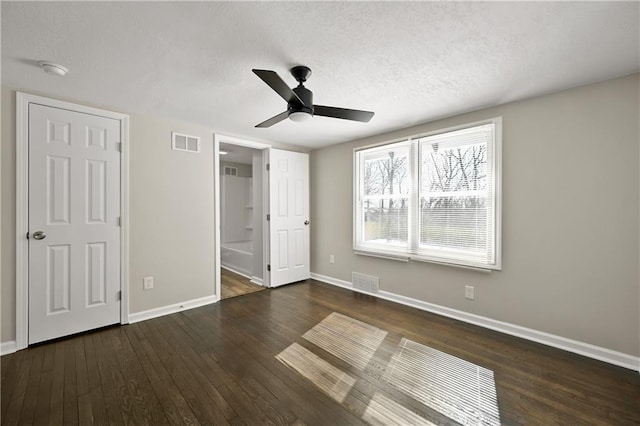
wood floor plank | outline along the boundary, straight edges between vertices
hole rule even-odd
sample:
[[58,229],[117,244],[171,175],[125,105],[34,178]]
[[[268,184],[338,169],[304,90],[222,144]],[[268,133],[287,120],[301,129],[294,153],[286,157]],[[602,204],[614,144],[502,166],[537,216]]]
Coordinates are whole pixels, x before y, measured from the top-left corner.
[[37,392],[35,397],[34,420],[33,424],[47,424],[50,414],[50,404],[54,373],[52,370],[42,372]]
[[76,367],[76,383],[77,389],[76,389],[78,396],[82,396],[86,395],[89,391],[89,380],[88,376],[87,363],[85,353],[85,339],[74,339],[74,352]]
[[252,283],[249,279],[222,267],[221,269],[221,298],[226,299],[238,296],[252,293],[266,289],[265,287]]
[[42,368],[44,356],[46,349],[43,347],[37,347],[33,352],[32,364],[30,369],[28,383],[25,392],[25,396],[20,415],[20,423],[32,424],[34,417],[37,399],[36,394],[37,396],[42,376]]
[[140,363],[123,328],[117,328],[114,334],[119,342],[118,349],[116,352],[119,364],[127,373],[125,379],[126,386],[136,420],[140,424],[146,423],[151,424],[163,424],[167,422],[167,418],[152,388],[151,384]]
[[64,380],[63,391],[64,395],[63,404],[63,424],[68,425],[72,425],[79,424],[79,420],[78,415],[79,413],[77,400],[78,396],[77,389],[77,375],[74,342],[77,339],[69,339],[61,342],[64,348]]
[[113,367],[111,366],[112,350],[109,341],[105,336],[110,332],[108,330],[97,332],[91,335],[93,346],[97,350],[95,351],[97,368],[99,373],[101,386],[103,393],[108,422],[110,424],[124,424],[126,420],[120,407],[126,407],[126,405],[120,403],[119,390],[120,385],[116,379],[117,377],[112,371]]
[[209,379],[209,375],[205,365],[199,362],[197,354],[190,345],[186,344],[184,340],[185,334],[179,331],[181,329],[172,327],[173,333],[165,334],[169,341],[179,345],[185,349],[178,353],[179,359],[187,366],[188,374],[197,385],[196,389],[199,389],[199,393],[202,398],[202,403],[209,407],[209,412],[207,421],[212,421],[218,424],[225,424],[238,416],[235,410],[229,404]]
[[3,382],[2,387],[9,386],[11,387],[11,392],[8,396],[8,404],[5,410],[2,414],[2,418],[3,424],[12,425],[16,425],[20,423],[20,413],[26,394],[26,390],[28,383],[29,374],[32,364],[33,352],[25,354],[16,366],[16,373],[13,377],[13,382],[9,384]]
[[78,408],[78,420],[79,424],[84,425],[91,425],[95,424],[92,407],[91,396],[89,393],[85,393],[84,395],[78,396],[77,402]]
[[91,410],[94,424],[108,424],[108,418],[100,376],[96,350],[94,344],[94,340],[91,335],[85,335],[82,339],[84,343],[85,358],[86,362],[87,382],[91,403]]
[[49,402],[49,413],[48,424],[52,425],[63,424],[64,391],[64,351],[65,349],[62,341],[51,344],[55,346],[53,377],[50,399]]
[[[404,338],[492,371],[502,425],[538,424],[543,425],[640,425],[640,375],[636,372],[440,316],[309,280],[305,282],[230,298],[214,304],[139,323],[100,330],[32,347],[1,358],[1,425],[44,424],[95,424],[99,425],[144,424],[217,424],[248,425],[269,424],[356,425],[378,422],[456,424],[452,419],[411,397],[386,379],[392,368],[392,358]],[[330,396],[331,388],[317,386],[324,378],[309,376],[303,361],[296,370],[276,358],[291,345],[299,345],[300,354],[318,360],[315,374],[349,374],[354,382],[342,390],[340,403]],[[325,321],[323,332],[304,335],[335,312],[360,322]],[[383,340],[356,334],[373,326],[385,332]],[[351,352],[362,349],[362,356]],[[455,379],[445,374],[443,380]]]
[[167,370],[199,422],[205,424],[212,423],[214,418],[220,424],[228,424],[224,416],[216,406],[204,397],[204,391],[198,381],[194,378],[187,365],[181,360],[179,351],[184,345],[179,341],[172,345],[174,341],[174,331],[168,330],[166,318],[160,318],[152,325],[148,323],[147,332],[154,337],[154,343],[158,345],[161,349],[161,360]]
[[131,341],[137,342],[133,347],[148,378],[163,412],[171,424],[181,424],[196,425],[200,424],[168,373],[158,358],[153,348],[142,331],[142,325],[139,327],[126,327],[125,330]]
[[43,347],[44,353],[42,366],[38,388],[35,392],[35,404],[33,416],[33,424],[39,425],[42,424],[47,424],[50,416],[50,405],[54,374],[56,345],[54,344],[50,344]]

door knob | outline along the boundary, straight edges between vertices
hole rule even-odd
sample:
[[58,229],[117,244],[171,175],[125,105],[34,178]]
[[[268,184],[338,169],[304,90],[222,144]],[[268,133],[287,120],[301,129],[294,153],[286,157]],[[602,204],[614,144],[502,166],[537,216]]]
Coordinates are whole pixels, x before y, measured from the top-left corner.
[[46,234],[42,231],[36,231],[35,233],[34,231],[33,238],[36,240],[42,240],[46,238]]
[[310,223],[310,221],[309,220],[305,220],[304,225],[309,225]]

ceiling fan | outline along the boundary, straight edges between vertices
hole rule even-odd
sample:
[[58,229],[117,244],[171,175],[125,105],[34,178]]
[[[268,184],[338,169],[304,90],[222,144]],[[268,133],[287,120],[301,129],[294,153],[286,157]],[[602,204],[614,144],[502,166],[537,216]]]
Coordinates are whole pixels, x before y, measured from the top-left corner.
[[313,105],[313,94],[309,89],[305,88],[303,84],[311,75],[311,69],[305,66],[294,66],[290,71],[295,80],[299,82],[298,86],[292,89],[282,80],[276,72],[268,70],[253,69],[252,71],[287,102],[287,110],[255,126],[258,128],[264,128],[269,127],[287,118],[297,122],[305,121],[315,115],[364,122],[368,122],[373,117],[374,112],[318,105]]

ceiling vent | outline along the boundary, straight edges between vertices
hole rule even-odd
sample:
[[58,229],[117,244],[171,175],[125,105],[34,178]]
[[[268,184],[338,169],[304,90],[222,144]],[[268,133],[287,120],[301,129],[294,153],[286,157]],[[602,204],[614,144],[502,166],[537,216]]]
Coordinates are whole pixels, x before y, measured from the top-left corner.
[[172,150],[191,152],[196,153],[200,153],[200,138],[198,137],[188,135],[175,132],[172,132]]

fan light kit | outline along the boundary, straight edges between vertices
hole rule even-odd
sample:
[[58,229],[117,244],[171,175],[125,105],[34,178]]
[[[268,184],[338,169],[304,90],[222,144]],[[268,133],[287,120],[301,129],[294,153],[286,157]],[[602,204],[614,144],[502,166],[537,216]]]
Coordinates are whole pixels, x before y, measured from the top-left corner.
[[309,89],[305,88],[303,84],[311,74],[311,69],[305,66],[296,66],[289,70],[299,85],[292,89],[273,71],[267,70],[253,69],[252,71],[287,102],[287,110],[255,126],[259,128],[264,128],[269,127],[287,118],[295,122],[302,122],[310,120],[315,115],[343,119],[362,122],[368,122],[373,116],[374,112],[318,105],[313,105],[313,94]]
[[39,61],[39,65],[46,73],[60,76],[64,76],[68,73],[68,69],[62,65],[55,63],[47,61]]
[[313,117],[307,112],[300,112],[294,111],[289,113],[288,118],[293,121],[296,122],[304,122],[309,120]]

